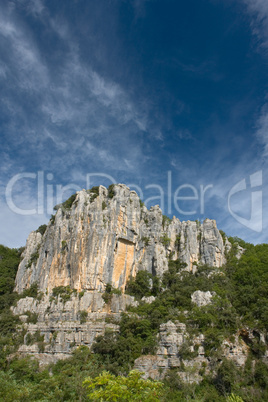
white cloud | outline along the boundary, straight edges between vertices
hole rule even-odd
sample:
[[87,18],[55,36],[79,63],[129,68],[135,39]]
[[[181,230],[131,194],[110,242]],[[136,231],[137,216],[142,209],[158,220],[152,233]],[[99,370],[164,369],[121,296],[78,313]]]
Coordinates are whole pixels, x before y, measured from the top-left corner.
[[[139,171],[141,160],[147,160],[139,144],[133,144],[133,139],[138,131],[149,131],[149,126],[146,108],[136,105],[125,90],[117,83],[102,76],[95,71],[92,66],[81,61],[78,47],[65,22],[59,21],[51,17],[41,1],[26,2],[21,0],[14,3],[7,9],[2,9],[0,15],[0,46],[9,49],[9,54],[4,57],[0,69],[0,80],[7,90],[1,100],[4,111],[9,118],[9,122],[6,127],[10,136],[17,140],[19,131],[23,139],[29,141],[29,147],[39,148],[39,152],[47,146],[47,141],[53,141],[56,151],[69,153],[72,149],[73,155],[61,155],[61,160],[67,162],[63,169],[68,170],[76,160],[78,153],[85,161],[87,148],[85,144],[87,138],[94,142],[94,159],[99,158],[100,162],[115,169],[131,169],[136,166]],[[16,18],[13,8],[20,3],[55,35],[63,41],[63,45],[67,50],[58,65],[52,65],[45,55],[41,53],[33,35],[23,23]],[[25,102],[19,102],[11,91],[12,87],[15,92],[20,89]],[[40,159],[47,162],[53,154],[47,156],[44,151]],[[35,106],[30,112],[35,115],[32,119],[27,105],[27,101]],[[117,143],[124,143],[124,147],[120,150]],[[58,162],[54,159],[51,163],[51,168]]]
[[252,31],[255,36],[259,41],[262,48],[268,48],[268,0],[241,0],[247,6],[247,11],[252,18],[251,25]]
[[4,78],[8,78],[14,81],[19,88],[37,91],[48,83],[47,68],[46,67],[41,60],[41,56],[36,46],[24,29],[16,21],[11,19],[9,14],[2,12],[0,14],[0,34],[2,53],[8,49],[7,59],[5,65],[5,74]]
[[265,104],[262,109],[261,113],[256,125],[257,126],[257,130],[256,133],[257,137],[261,142],[264,146],[264,152],[263,154],[266,158],[268,155],[268,104]]

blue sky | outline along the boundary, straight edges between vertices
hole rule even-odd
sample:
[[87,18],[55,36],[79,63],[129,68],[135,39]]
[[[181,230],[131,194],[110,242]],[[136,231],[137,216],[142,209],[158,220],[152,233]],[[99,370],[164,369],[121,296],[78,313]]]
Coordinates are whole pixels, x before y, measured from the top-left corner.
[[267,242],[268,215],[267,210],[268,183],[267,172],[268,138],[268,0],[86,0],[51,1],[47,0],[7,0],[0,3],[0,133],[1,137],[0,160],[0,243],[13,247],[22,246],[31,230],[48,221],[54,204],[77,190],[98,184],[125,183],[138,192],[148,206],[159,203],[165,214],[185,220],[212,218],[228,235],[237,236],[254,243]]

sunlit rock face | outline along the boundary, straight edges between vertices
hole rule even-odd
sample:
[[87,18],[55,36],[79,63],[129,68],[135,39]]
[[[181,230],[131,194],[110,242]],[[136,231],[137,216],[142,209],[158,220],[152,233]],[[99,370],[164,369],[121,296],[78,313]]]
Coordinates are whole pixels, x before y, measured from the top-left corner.
[[44,234],[33,232],[29,235],[23,257],[19,267],[16,279],[16,291],[21,292],[37,281],[39,290],[50,295],[54,287],[69,285],[72,289],[92,291],[103,291],[107,282],[124,291],[129,276],[135,276],[138,270],[146,270],[152,274],[161,276],[168,267],[168,260],[179,258],[187,264],[187,270],[192,271],[196,269],[196,264],[206,264],[219,268],[225,261],[224,253],[225,247],[222,237],[217,228],[215,221],[207,219],[202,223],[189,221],[183,222],[173,216],[172,220],[163,219],[162,211],[157,205],[148,210],[140,201],[138,195],[123,184],[113,186],[112,192],[100,185],[98,194],[83,190],[77,193],[73,203],[69,208],[58,207],[55,217],[50,221]]

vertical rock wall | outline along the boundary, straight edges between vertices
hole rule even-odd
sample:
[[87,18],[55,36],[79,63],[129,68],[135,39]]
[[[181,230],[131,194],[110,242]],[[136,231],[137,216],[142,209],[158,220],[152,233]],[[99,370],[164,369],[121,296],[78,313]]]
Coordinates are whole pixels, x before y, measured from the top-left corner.
[[187,270],[195,270],[195,263],[207,264],[211,266],[220,267],[224,262],[225,247],[222,237],[217,228],[215,221],[207,219],[202,223],[189,221],[183,222],[174,217],[170,222],[163,218],[161,209],[156,205],[149,210],[141,204],[137,194],[124,185],[119,184],[114,186],[112,195],[104,186],[99,186],[99,195],[85,190],[78,192],[70,209],[59,206],[55,218],[50,221],[44,234],[33,232],[29,235],[23,257],[18,270],[16,281],[16,291],[21,292],[37,281],[40,290],[50,294],[53,288],[60,286],[68,286],[78,290],[103,291],[107,283],[111,283],[115,287],[123,290],[130,275],[135,276],[138,270],[146,270],[151,273],[161,275],[168,267],[168,258],[179,259],[187,263]]

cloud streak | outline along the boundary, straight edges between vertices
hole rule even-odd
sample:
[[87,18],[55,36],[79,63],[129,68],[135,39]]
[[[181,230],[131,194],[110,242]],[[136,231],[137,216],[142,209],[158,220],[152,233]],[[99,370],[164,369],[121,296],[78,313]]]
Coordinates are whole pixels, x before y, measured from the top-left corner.
[[241,0],[246,5],[247,11],[252,18],[251,25],[253,35],[258,39],[260,47],[263,49],[266,49],[266,55],[268,50],[268,2],[265,0]]
[[[21,141],[28,141],[29,151],[38,148],[46,153],[49,141],[54,143],[55,149],[50,151],[51,163],[55,164],[55,153],[62,152],[62,159],[66,164],[60,168],[67,171],[79,154],[84,162],[89,154],[95,162],[95,166],[105,166],[118,170],[132,170],[134,165],[138,170],[141,160],[145,161],[146,157],[138,143],[134,144],[133,138],[141,133],[149,130],[146,110],[139,108],[119,84],[100,75],[90,65],[81,60],[75,39],[70,39],[71,35],[66,24],[56,24],[55,20],[49,16],[48,11],[40,0],[28,4],[27,9],[33,16],[47,25],[68,50],[57,65],[51,65],[48,59],[40,53],[34,38],[24,25],[16,20],[10,1],[8,8],[1,10],[0,25],[0,40],[1,48],[9,49],[9,54],[5,54],[4,61],[0,66],[0,78],[4,87],[2,106],[7,120],[6,129],[14,142],[20,131]],[[70,148],[74,152],[70,156]],[[29,111],[32,106],[31,117]],[[48,155],[45,160],[50,160]]]

